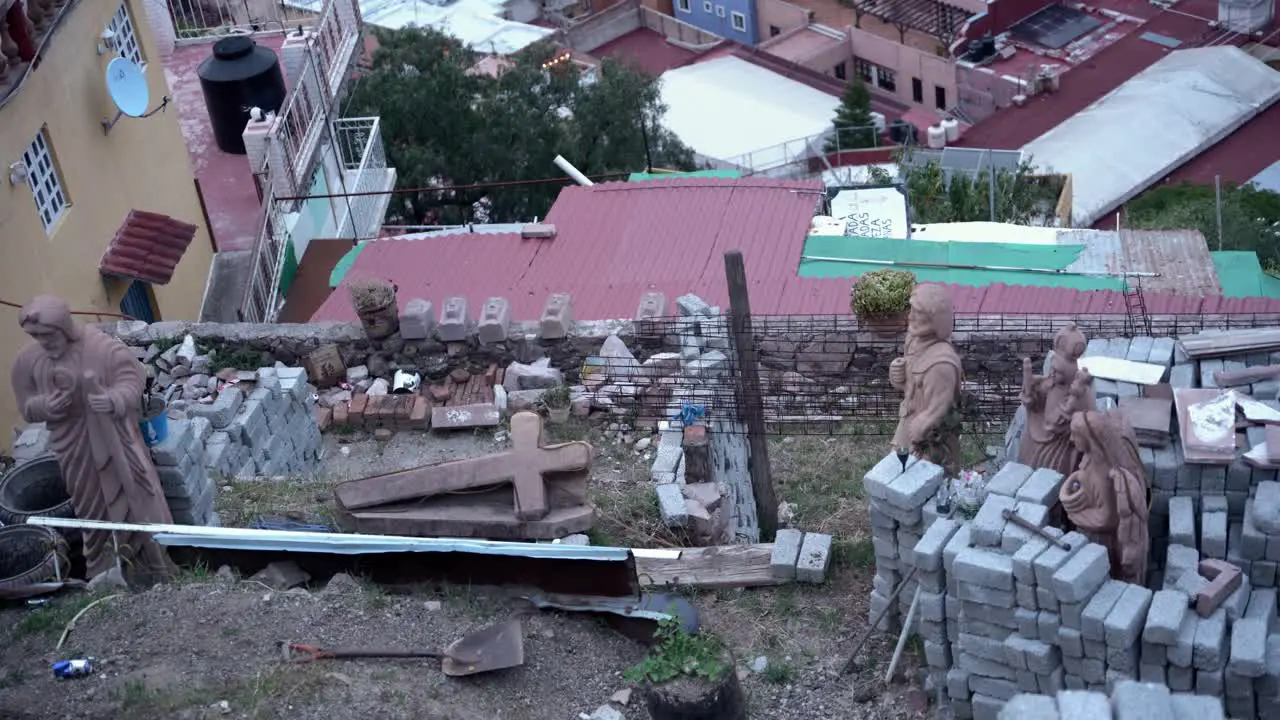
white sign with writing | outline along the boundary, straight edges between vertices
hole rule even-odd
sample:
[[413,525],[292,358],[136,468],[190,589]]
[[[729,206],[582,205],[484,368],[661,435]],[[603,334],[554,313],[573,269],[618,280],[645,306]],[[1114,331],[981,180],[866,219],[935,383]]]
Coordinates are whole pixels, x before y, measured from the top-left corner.
[[908,238],[908,228],[905,196],[895,188],[868,188],[864,189],[841,190],[831,201],[831,216],[844,223],[844,235],[853,237]]

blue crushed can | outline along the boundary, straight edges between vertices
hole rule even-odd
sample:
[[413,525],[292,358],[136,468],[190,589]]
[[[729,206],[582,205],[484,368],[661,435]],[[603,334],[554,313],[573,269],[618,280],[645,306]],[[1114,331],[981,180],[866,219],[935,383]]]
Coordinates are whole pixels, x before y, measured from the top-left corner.
[[55,677],[61,679],[71,679],[84,677],[92,674],[93,670],[92,658],[79,658],[55,662],[52,666]]
[[50,600],[46,598],[38,598],[36,599],[30,599],[26,601],[27,607],[31,609],[39,609],[49,606]]

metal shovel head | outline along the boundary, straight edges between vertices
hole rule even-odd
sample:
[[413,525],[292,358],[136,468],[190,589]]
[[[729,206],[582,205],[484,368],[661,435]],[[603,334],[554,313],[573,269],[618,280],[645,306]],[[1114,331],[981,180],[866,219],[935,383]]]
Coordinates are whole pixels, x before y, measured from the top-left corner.
[[467,635],[451,644],[443,651],[442,670],[446,676],[457,677],[471,675],[519,666],[523,664],[523,631],[521,622],[516,618],[491,626]]

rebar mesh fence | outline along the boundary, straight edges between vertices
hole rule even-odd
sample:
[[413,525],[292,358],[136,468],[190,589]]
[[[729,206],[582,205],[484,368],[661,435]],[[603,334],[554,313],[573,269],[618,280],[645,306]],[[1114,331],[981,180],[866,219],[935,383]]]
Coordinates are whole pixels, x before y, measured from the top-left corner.
[[[757,316],[750,319],[751,353],[740,353],[727,314],[707,317],[662,317],[636,322],[638,368],[625,358],[589,360],[582,373],[622,411],[632,410],[640,422],[670,419],[682,413],[740,423],[751,412],[760,411],[767,433],[786,435],[889,435],[894,431],[903,394],[889,383],[889,364],[903,353],[905,326],[871,326],[851,316]],[[973,432],[989,432],[1008,423],[1020,403],[1023,358],[1030,358],[1038,372],[1062,325],[1073,321],[1091,340],[1131,336],[1131,321],[1126,315],[957,316],[952,339],[964,365],[965,423]],[[1280,326],[1280,315],[1175,315],[1150,317],[1150,337],[1175,337],[1205,330]],[[743,366],[755,354],[760,382],[753,388],[743,379]]]

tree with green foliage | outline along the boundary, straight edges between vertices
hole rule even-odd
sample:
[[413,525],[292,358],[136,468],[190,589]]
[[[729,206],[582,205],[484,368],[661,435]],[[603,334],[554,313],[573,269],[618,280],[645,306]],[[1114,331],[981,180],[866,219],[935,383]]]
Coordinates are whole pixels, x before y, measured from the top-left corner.
[[869,172],[871,182],[881,184],[901,181],[905,184],[912,222],[917,224],[986,221],[1035,226],[1055,225],[1055,210],[1065,182],[1060,177],[1035,174],[1033,163],[1026,159],[1014,170],[996,170],[994,218],[990,201],[992,183],[989,170],[973,174],[955,170],[949,177],[937,161],[917,164],[910,163],[910,150],[903,150],[896,159],[903,178],[895,178],[881,168],[873,166]]
[[[575,63],[560,63],[548,68],[543,65],[564,51],[547,42],[538,43],[511,57],[512,65],[495,78],[473,70],[480,56],[453,38],[430,28],[376,29],[378,48],[351,91],[344,116],[379,115],[388,164],[397,168],[399,188],[443,188],[490,183],[529,183],[516,189],[428,190],[398,194],[390,205],[389,217],[406,224],[452,224],[478,221],[513,222],[545,215],[563,185],[529,182],[561,175],[551,160],[561,153],[587,176],[618,174],[645,169],[651,157],[653,166],[677,170],[696,170],[693,152],[660,124],[664,111],[656,79],[609,60],[596,69],[594,82],[585,82]],[[475,204],[485,198],[487,209],[478,213]]]
[[871,113],[871,97],[865,83],[859,78],[855,78],[847,84],[833,122],[834,135],[826,141],[823,152],[830,153],[878,146],[878,136]]
[[1280,193],[1262,189],[1249,183],[1243,186],[1224,184],[1222,188],[1222,233],[1221,242],[1218,233],[1215,190],[1212,185],[1183,183],[1161,187],[1147,192],[1128,204],[1124,212],[1124,225],[1137,229],[1197,229],[1204,235],[1211,250],[1254,251],[1265,269],[1274,274],[1280,271]]

